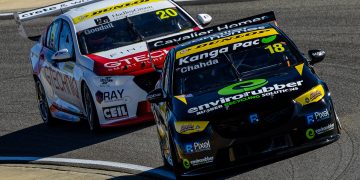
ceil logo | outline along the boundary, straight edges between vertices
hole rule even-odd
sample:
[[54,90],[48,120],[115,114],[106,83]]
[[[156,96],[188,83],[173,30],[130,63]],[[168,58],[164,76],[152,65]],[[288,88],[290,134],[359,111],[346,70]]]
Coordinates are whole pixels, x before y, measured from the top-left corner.
[[219,90],[218,94],[221,95],[230,95],[239,94],[257,89],[262,87],[269,83],[268,82],[266,79],[255,79],[253,80],[243,81],[229,86]]

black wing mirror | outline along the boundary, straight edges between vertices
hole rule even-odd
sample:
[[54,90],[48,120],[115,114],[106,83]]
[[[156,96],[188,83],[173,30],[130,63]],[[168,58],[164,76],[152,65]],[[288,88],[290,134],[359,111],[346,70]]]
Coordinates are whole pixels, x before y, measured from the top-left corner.
[[308,53],[311,61],[310,62],[311,65],[313,65],[320,62],[325,58],[326,54],[324,50],[309,50]]
[[163,89],[156,89],[152,91],[147,95],[147,100],[151,103],[156,103],[165,102],[166,100],[165,96],[164,98],[164,94],[162,90]]

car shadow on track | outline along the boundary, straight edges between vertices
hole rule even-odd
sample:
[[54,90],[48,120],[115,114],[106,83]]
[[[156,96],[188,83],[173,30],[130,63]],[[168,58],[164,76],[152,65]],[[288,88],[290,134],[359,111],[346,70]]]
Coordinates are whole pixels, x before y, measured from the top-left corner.
[[98,133],[93,133],[89,132],[88,127],[83,123],[57,122],[55,126],[49,127],[43,124],[38,124],[0,137],[0,156],[22,156],[45,157],[49,157],[83,148],[129,134],[149,127],[153,125],[153,122],[149,122],[126,127],[105,129],[105,130]]

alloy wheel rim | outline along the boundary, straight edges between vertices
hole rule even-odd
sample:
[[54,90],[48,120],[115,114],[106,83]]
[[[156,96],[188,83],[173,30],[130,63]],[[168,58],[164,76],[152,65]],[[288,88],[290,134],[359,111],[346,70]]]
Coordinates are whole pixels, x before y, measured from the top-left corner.
[[85,108],[87,116],[87,119],[89,124],[90,130],[93,130],[94,129],[93,124],[92,109],[91,100],[89,92],[87,88],[85,88]]
[[41,116],[44,122],[48,122],[48,111],[46,99],[45,94],[44,95],[43,89],[40,83],[38,82],[37,82],[38,98],[38,107],[40,111]]

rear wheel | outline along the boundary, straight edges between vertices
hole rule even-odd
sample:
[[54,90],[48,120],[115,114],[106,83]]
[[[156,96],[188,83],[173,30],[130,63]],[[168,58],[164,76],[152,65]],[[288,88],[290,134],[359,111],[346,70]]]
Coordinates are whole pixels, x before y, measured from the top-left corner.
[[100,129],[99,119],[97,113],[95,105],[90,91],[87,85],[85,84],[84,83],[83,90],[83,97],[85,112],[86,118],[89,125],[89,127],[90,131],[94,132],[98,132]]
[[38,103],[38,107],[40,112],[40,114],[44,123],[49,126],[54,124],[55,119],[52,117],[48,103],[46,94],[43,86],[40,80],[35,80],[37,96]]

